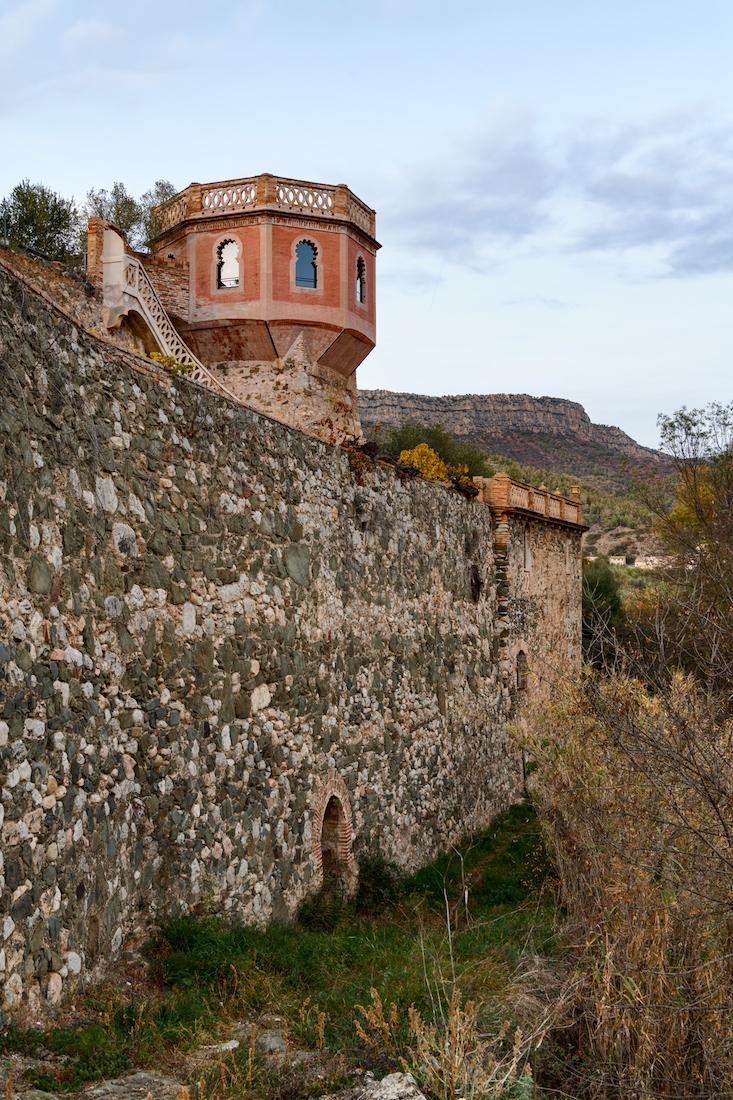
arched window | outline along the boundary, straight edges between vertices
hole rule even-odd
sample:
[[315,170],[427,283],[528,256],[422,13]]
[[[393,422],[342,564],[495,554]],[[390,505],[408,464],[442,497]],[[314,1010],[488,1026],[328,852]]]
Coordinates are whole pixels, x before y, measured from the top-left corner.
[[527,691],[528,677],[528,664],[526,655],[523,651],[519,651],[516,660],[516,684],[518,693]]
[[342,854],[343,812],[340,801],[333,795],[329,800],[324,813],[321,840],[322,862],[324,877],[335,876],[341,873],[344,860]]
[[240,285],[240,249],[238,243],[232,239],[228,239],[221,242],[217,249],[217,289],[236,287]]
[[301,240],[296,247],[296,260],[295,277],[296,287],[316,289],[317,285],[317,250],[314,244],[307,240]]
[[358,257],[356,265],[356,303],[363,304],[366,300],[366,266],[363,257]]

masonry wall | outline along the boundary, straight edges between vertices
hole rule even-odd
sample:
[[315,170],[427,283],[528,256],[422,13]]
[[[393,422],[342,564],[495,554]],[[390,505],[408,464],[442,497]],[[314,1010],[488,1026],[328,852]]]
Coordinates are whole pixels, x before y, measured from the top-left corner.
[[509,524],[505,550],[497,546],[498,571],[506,587],[507,597],[504,607],[507,630],[502,651],[507,663],[505,671],[511,682],[516,683],[516,658],[520,651],[526,655],[528,671],[527,693],[549,693],[558,677],[580,667],[582,639],[581,571],[582,567],[581,530],[576,527],[514,515]]
[[177,319],[188,320],[190,311],[189,306],[190,285],[189,266],[187,260],[178,260],[148,254],[137,253],[137,257],[141,260],[167,312]]
[[212,372],[232,394],[254,409],[291,425],[326,442],[343,444],[363,438],[359,417],[355,374],[348,379],[313,362],[306,353],[302,342],[297,342],[290,355],[272,362],[225,362],[211,365]]
[[402,483],[390,468],[352,469],[348,455],[157,370],[88,336],[0,270],[0,827],[0,968],[5,1012],[39,1018],[82,978],[101,971],[129,935],[205,896],[227,914],[260,923],[289,916],[319,881],[320,818],[329,793],[336,792],[347,812],[355,856],[377,850],[404,867],[415,867],[488,820],[517,796],[522,769],[504,728],[512,693],[500,670],[493,537],[489,508],[419,479]]

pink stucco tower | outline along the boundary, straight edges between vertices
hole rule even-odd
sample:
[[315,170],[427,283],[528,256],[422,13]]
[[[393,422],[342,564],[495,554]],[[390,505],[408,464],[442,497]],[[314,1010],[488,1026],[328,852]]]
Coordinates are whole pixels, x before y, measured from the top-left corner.
[[355,370],[374,347],[376,335],[375,214],[344,185],[316,184],[264,175],[209,184],[193,183],[153,212],[157,231],[150,256],[142,260],[177,330],[199,359],[246,404],[334,442],[360,435],[356,395]]

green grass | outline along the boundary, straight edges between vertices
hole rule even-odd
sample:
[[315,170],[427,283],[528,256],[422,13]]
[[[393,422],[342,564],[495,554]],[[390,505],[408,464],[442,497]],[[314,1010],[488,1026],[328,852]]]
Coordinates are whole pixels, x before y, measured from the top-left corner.
[[499,905],[518,905],[542,891],[552,876],[552,871],[534,810],[530,804],[525,802],[514,806],[497,818],[489,829],[463,844],[460,848],[446,854],[402,883],[402,893],[425,897],[434,907],[444,905],[446,892],[450,898],[461,892],[464,882],[476,877],[475,872],[480,871],[476,881],[470,884],[469,899],[474,914],[478,916],[487,909]]
[[351,904],[336,904],[327,896],[310,901],[300,922],[260,930],[224,922],[214,917],[176,919],[162,928],[151,948],[152,964],[163,990],[156,1005],[118,1004],[97,1012],[97,1019],[72,1031],[30,1032],[8,1031],[0,1040],[0,1050],[50,1050],[68,1057],[61,1076],[34,1082],[38,1088],[73,1089],[85,1081],[156,1061],[162,1052],[193,1046],[201,1035],[214,1036],[221,1018],[247,1020],[268,1012],[288,1018],[291,1037],[309,1049],[319,1045],[319,1019],[326,1048],[365,1060],[353,1023],[359,1005],[368,1005],[373,987],[386,1005],[396,1004],[398,1022],[397,1050],[406,1036],[408,1006],[413,1005],[429,1018],[432,996],[445,989],[453,972],[464,995],[481,1001],[487,1027],[506,1015],[502,995],[523,952],[550,954],[554,948],[554,878],[532,807],[524,803],[507,811],[486,831],[407,879],[398,879],[391,868],[377,862],[365,865],[361,893]]
[[210,998],[201,996],[199,991],[182,989],[173,991],[156,1006],[131,1002],[110,1003],[109,999],[89,998],[85,1006],[89,1020],[70,1028],[57,1028],[43,1032],[10,1028],[0,1034],[0,1055],[14,1052],[42,1058],[49,1054],[63,1057],[61,1068],[53,1073],[30,1073],[28,1080],[36,1088],[54,1092],[75,1090],[89,1081],[116,1076],[152,1061],[161,1049],[190,1046],[198,1032],[215,1026],[217,1022],[215,1007]]

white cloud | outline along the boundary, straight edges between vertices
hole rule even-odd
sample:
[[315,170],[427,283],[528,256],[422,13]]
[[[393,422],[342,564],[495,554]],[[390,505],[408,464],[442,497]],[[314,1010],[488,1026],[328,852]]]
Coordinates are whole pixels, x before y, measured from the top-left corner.
[[56,0],[26,0],[25,3],[17,4],[8,11],[0,15],[0,57],[13,58],[26,44],[30,43],[38,27],[52,12],[56,5]]
[[73,50],[89,49],[122,42],[124,36],[121,30],[112,24],[93,19],[80,19],[62,31],[61,40],[64,47]]
[[414,254],[427,251],[469,269],[485,269],[522,243],[543,253],[586,252],[618,258],[644,254],[645,271],[651,265],[657,277],[694,275],[733,268],[733,126],[713,122],[704,112],[691,110],[620,127],[600,122],[586,123],[552,141],[540,137],[532,120],[517,115],[510,125],[486,126],[469,142],[446,144],[439,164],[427,162],[404,175],[401,195],[386,222],[401,246]]

